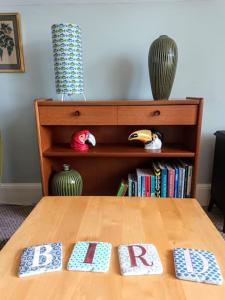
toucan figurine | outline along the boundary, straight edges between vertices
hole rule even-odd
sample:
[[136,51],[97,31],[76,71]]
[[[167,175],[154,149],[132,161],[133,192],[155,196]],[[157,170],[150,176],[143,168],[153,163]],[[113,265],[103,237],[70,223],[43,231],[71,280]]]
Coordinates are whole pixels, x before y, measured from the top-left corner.
[[72,149],[79,151],[86,151],[89,149],[89,145],[85,143],[89,143],[93,146],[97,145],[96,144],[96,140],[93,134],[91,134],[89,130],[82,130],[74,133],[73,134],[71,140],[71,144],[70,144]]
[[162,137],[161,133],[157,131],[145,130],[140,130],[133,132],[128,138],[128,140],[132,141],[133,140],[137,140],[143,142],[145,146],[144,145],[144,149],[149,150],[157,150],[161,149],[162,145]]

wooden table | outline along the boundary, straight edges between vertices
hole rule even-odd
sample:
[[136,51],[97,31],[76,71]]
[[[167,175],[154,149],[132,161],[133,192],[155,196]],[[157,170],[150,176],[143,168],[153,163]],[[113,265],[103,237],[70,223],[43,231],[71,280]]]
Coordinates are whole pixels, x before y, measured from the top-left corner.
[[[172,251],[173,247],[188,247],[211,250],[216,256],[225,278],[225,243],[196,200],[192,199],[152,199],[105,197],[47,197],[42,199],[23,224],[13,236],[0,253],[0,300],[11,299],[15,300],[26,299],[33,300],[38,299],[77,299],[81,300],[88,299],[92,300],[125,299],[155,299],[159,300],[171,299],[176,300],[189,299],[220,300],[225,299],[225,284],[218,286],[179,280],[175,278]],[[117,251],[118,245],[127,243],[153,243],[157,248],[165,271],[162,275],[146,276],[136,276],[124,277],[120,275]],[[17,273],[20,256],[24,247],[40,243],[46,243],[60,240],[63,244],[63,271],[21,278],[17,278]],[[105,241],[113,243],[112,258],[109,273],[72,272],[66,271],[66,265],[74,243],[79,240]]]

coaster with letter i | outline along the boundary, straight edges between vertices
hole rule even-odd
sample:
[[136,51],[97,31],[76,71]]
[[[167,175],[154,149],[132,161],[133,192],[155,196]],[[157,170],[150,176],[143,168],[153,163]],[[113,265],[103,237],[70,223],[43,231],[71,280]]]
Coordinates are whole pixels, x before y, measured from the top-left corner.
[[187,280],[212,284],[218,284],[216,285],[222,284],[223,280],[219,266],[213,253],[205,250],[201,250],[185,248],[174,248],[173,252],[175,267],[176,277],[183,280]]
[[131,275],[147,275],[160,274],[164,271],[157,251],[153,244],[130,244],[128,245],[120,245],[118,249],[121,274],[126,276]]
[[62,269],[62,243],[58,242],[59,243],[51,243],[32,246],[24,249],[21,258],[18,275],[19,277],[23,277],[31,275],[39,274],[47,272],[52,272],[57,271]]
[[71,255],[68,262],[67,269],[71,271],[79,271],[100,272],[107,272],[109,268],[109,266],[111,254],[112,245],[110,243],[100,242],[84,241],[86,242],[77,242],[75,245]]

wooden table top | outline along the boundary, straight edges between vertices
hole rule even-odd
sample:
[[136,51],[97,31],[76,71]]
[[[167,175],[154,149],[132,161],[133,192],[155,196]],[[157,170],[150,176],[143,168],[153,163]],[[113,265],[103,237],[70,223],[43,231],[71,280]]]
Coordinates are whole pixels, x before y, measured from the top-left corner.
[[[173,247],[188,247],[212,251],[216,256],[224,278],[225,278],[225,242],[195,199],[160,199],[105,197],[45,197],[39,203],[15,234],[0,252],[0,300],[11,299],[15,300],[26,299],[38,300],[43,299],[77,299],[81,300],[90,299],[106,300],[111,299],[154,299],[193,300],[197,299],[214,300],[225,299],[225,283],[220,286],[198,283],[176,279],[175,275],[172,252]],[[121,277],[117,252],[118,245],[127,243],[153,243],[158,250],[163,266],[164,271],[162,275],[138,276]],[[57,241],[61,241],[63,245],[63,270],[56,272],[20,278],[16,277],[22,249],[28,246]],[[85,240],[112,242],[113,247],[109,273],[70,272],[66,270],[66,265],[75,242]]]

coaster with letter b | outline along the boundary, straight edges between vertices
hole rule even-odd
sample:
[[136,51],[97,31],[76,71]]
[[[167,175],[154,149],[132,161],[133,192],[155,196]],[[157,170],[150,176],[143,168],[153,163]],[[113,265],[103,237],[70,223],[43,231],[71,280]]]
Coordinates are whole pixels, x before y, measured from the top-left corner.
[[120,245],[118,249],[120,266],[121,271],[122,275],[146,275],[161,274],[163,271],[162,265],[159,256],[155,247],[153,244],[130,244],[128,245]]
[[176,277],[180,279],[206,283],[213,284],[218,284],[216,285],[222,284],[223,280],[221,273],[214,254],[210,252],[205,250],[201,250],[185,248],[175,248],[173,252],[175,267]]
[[107,272],[109,268],[110,259],[112,246],[110,243],[100,242],[84,241],[86,242],[77,242],[75,245],[71,255],[68,263],[67,268],[70,271],[79,271],[100,272]]
[[62,269],[62,245],[59,241],[58,243],[53,243],[37,245],[23,249],[23,255],[22,253],[18,276],[23,277],[31,275],[39,274],[47,272],[52,272],[57,271]]

